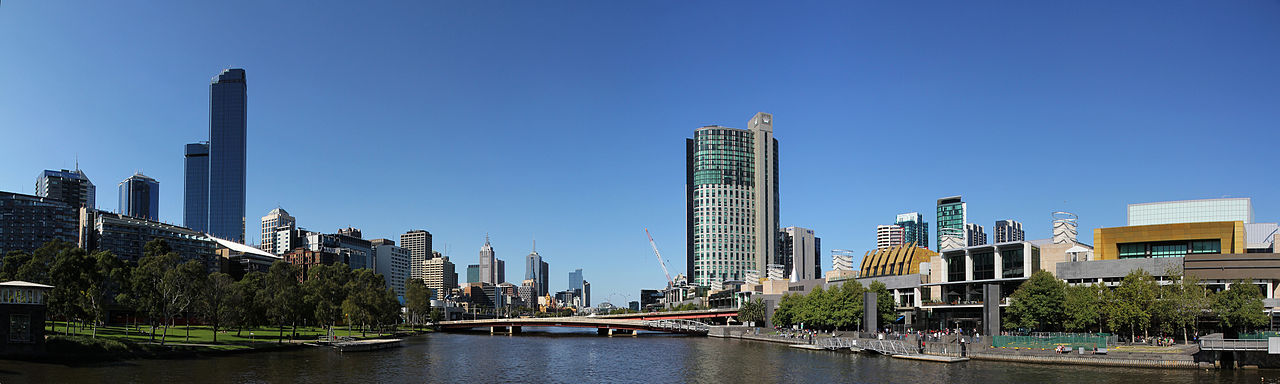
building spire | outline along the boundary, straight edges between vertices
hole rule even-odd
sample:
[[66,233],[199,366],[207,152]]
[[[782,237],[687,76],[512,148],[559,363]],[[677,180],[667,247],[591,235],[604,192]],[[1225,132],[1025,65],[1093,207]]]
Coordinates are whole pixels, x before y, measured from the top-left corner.
[[489,235],[490,234],[486,233],[485,238],[485,245],[489,245],[490,244]]

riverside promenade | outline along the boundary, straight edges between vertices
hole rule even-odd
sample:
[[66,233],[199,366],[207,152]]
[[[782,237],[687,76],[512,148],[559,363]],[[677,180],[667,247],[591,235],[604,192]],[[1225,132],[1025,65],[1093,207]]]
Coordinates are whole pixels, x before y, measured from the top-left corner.
[[[967,352],[965,357],[975,360],[980,360],[1059,365],[1064,364],[1121,367],[1201,369],[1215,368],[1212,363],[1195,361],[1194,354],[1199,351],[1196,345],[1181,346],[1176,352],[1139,352],[1111,350],[1106,354],[1061,353],[1050,350],[994,348],[984,344],[989,340],[982,337],[983,343],[966,344]],[[721,338],[727,338],[787,344],[808,344],[808,338],[791,338],[768,334],[774,332],[770,329],[758,329],[746,327],[713,327],[707,336]],[[960,357],[959,338],[954,335],[947,335],[938,340],[926,340],[925,355]],[[901,340],[908,345],[917,346],[915,336],[897,337],[889,338]],[[867,342],[879,339],[861,337],[855,332],[849,332],[844,336]],[[820,339],[832,337],[829,335],[819,334],[814,336],[814,344],[818,344]]]

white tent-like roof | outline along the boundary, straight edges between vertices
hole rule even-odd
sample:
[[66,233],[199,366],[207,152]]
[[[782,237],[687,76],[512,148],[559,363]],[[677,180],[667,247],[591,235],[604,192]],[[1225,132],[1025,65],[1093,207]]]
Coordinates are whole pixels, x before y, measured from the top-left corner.
[[215,237],[209,235],[209,238],[215,241],[219,246],[231,249],[232,250],[238,252],[279,259],[281,257],[254,247],[242,244],[236,242]]

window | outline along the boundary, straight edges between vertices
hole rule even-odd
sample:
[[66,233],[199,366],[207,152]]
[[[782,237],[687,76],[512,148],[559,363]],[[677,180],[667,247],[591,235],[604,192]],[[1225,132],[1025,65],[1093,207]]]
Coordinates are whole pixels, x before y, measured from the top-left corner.
[[1220,240],[1200,240],[1191,242],[1191,253],[1200,254],[1217,254],[1221,253]]
[[9,342],[31,342],[30,321],[29,315],[25,314],[10,314],[9,318],[10,322],[9,327]]
[[1141,258],[1146,257],[1146,243],[1129,243],[1127,244],[1118,244],[1119,256],[1121,258]]
[[983,280],[994,279],[994,252],[981,252],[972,254],[973,260],[973,280]]
[[948,278],[948,282],[965,281],[965,274],[964,257],[961,253],[961,255],[950,256],[946,258],[947,262]]
[[1001,251],[1002,261],[1002,269],[1001,278],[1012,278],[1023,277],[1025,272],[1025,267],[1023,251],[1020,247],[1016,249],[1003,250]]

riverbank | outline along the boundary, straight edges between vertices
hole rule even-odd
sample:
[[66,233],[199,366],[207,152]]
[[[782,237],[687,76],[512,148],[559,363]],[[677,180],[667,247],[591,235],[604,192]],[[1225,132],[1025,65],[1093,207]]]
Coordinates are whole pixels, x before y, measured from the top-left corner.
[[[1215,368],[1212,363],[1196,362],[1192,353],[1148,353],[1114,352],[1105,355],[1101,354],[1077,355],[1059,354],[1052,351],[1020,350],[1013,350],[970,345],[970,349],[966,356],[973,360],[979,360],[1057,365],[1063,364],[1118,367],[1158,368],[1201,369]],[[714,327],[708,336],[716,338],[727,338],[792,345],[797,344],[808,344],[808,339],[799,339],[774,336],[767,334],[757,334],[755,329],[743,327]],[[926,342],[927,348],[925,355],[956,357],[960,356],[958,343],[936,342]],[[818,340],[831,336],[815,336],[815,344]],[[908,345],[914,345],[914,340],[907,340]],[[767,331],[761,328],[760,332]]]

